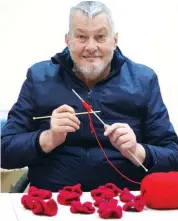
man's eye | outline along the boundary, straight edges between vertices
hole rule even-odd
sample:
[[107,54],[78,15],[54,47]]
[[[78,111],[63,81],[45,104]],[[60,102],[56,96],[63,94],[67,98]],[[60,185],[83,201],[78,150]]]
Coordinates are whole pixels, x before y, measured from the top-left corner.
[[85,39],[87,37],[83,35],[78,35],[77,38],[81,39]]
[[100,43],[101,42],[105,41],[106,37],[106,35],[98,35],[97,39]]
[[78,41],[79,42],[83,43],[84,42],[87,40],[87,36],[83,35],[77,35],[76,37]]

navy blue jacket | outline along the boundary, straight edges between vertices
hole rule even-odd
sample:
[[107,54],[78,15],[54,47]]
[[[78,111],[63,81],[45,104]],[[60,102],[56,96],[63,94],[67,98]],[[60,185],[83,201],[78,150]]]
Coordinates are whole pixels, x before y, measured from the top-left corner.
[[[93,135],[90,130],[87,115],[78,116],[81,122],[80,130],[74,133],[69,133],[65,142],[51,152],[46,154],[41,149],[39,143],[39,137],[42,131],[50,128],[50,119],[33,120],[33,117],[51,115],[53,110],[62,105],[67,104],[73,107],[76,112],[80,112],[85,111],[81,102],[72,91],[72,88],[88,103],[92,105],[93,110],[101,110],[99,115],[106,124],[112,124],[116,122],[127,123],[134,131],[137,138],[137,142],[142,144],[146,151],[146,158],[144,163],[149,169],[149,173],[160,171],[173,171],[178,170],[178,138],[169,119],[167,110],[163,102],[157,76],[152,69],[146,66],[135,63],[123,55],[117,47],[112,60],[111,71],[107,78],[97,83],[90,91],[82,81],[76,77],[72,70],[73,64],[68,49],[54,56],[51,60],[38,63],[28,69],[27,77],[22,87],[17,101],[9,112],[7,124],[2,131],[1,162],[1,167],[9,169],[14,168],[29,167],[29,177],[31,184],[39,188],[49,189],[53,191],[57,191],[64,186],[81,183],[83,191],[89,191],[94,188],[107,182],[115,183],[120,188],[127,187],[133,190],[140,189],[139,185],[131,183],[118,174],[107,162]],[[121,155],[121,153],[112,146],[108,138],[103,135],[104,130],[103,126],[93,114],[92,119],[98,136],[109,158],[112,162],[123,174],[136,181],[141,181],[146,174],[142,167],[138,167]]]

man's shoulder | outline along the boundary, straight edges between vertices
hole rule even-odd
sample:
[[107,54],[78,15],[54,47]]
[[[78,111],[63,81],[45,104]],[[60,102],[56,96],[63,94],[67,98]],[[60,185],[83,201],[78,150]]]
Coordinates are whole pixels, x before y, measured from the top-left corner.
[[51,60],[46,60],[42,61],[35,63],[31,66],[30,67],[28,72],[28,76],[29,76],[35,81],[44,81],[49,77],[54,77],[56,74],[59,65],[54,64]]
[[156,77],[157,75],[154,70],[150,67],[144,64],[140,63],[138,63],[130,59],[126,59],[126,64],[127,68],[131,71],[129,71],[133,77],[134,77],[144,80],[150,80]]

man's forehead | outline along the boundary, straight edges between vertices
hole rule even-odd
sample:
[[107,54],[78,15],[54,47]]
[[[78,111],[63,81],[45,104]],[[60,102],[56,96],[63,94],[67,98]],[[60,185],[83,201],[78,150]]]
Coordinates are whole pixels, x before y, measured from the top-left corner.
[[73,28],[74,30],[86,32],[89,31],[89,28],[92,32],[107,31],[110,29],[110,26],[106,16],[104,13],[97,15],[91,19],[87,17],[88,16],[81,13],[82,12],[78,12],[74,15],[73,20]]
[[[108,32],[108,28],[106,27],[103,27],[99,28],[94,28],[90,31],[97,33],[98,32]],[[80,33],[84,32],[88,32],[89,30],[87,28],[83,28],[77,27],[75,29],[76,32],[82,32]]]

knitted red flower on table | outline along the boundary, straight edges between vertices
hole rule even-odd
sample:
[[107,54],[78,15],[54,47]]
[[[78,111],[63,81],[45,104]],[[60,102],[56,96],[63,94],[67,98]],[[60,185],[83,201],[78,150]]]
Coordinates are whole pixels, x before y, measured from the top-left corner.
[[114,196],[118,196],[118,194],[122,193],[122,190],[115,185],[116,184],[110,183],[106,183],[105,186],[106,188],[110,189],[114,192]]
[[34,201],[39,199],[37,198],[35,198],[29,195],[23,195],[21,199],[21,203],[26,209],[30,209],[30,211],[33,207]]
[[57,214],[58,208],[56,202],[52,199],[47,200],[49,201],[45,201],[39,198],[28,195],[23,195],[21,199],[21,202],[23,206],[27,209],[31,210],[34,214],[45,215],[49,216],[53,216]]
[[120,192],[121,194],[122,190],[118,188],[115,184],[111,183],[108,183],[103,186],[99,186],[98,188],[91,190],[91,195],[94,199],[94,197],[98,197],[100,196],[107,191],[110,192],[111,192],[115,195],[113,196],[117,196]]
[[123,206],[123,210],[126,211],[135,211],[139,212],[143,211],[145,205],[144,201],[140,198],[140,199],[138,198],[136,198],[128,202]]
[[80,201],[76,201],[71,203],[70,211],[73,213],[78,213],[93,214],[95,212],[95,208],[93,207],[91,202],[86,202],[82,204]]
[[34,203],[32,211],[35,214],[44,215],[51,216],[55,216],[57,214],[58,208],[56,203],[53,199],[49,199],[48,201],[39,200],[35,200]]
[[123,191],[122,190],[118,188],[115,184],[111,183],[107,183],[107,184],[104,185],[106,186],[99,186],[98,188],[91,191],[91,195],[95,201],[94,200],[94,205],[98,207],[101,202],[106,202],[118,195],[118,194]]
[[122,192],[119,196],[121,202],[125,202],[126,203],[131,201],[136,198],[135,197],[131,192],[130,192],[128,188],[124,188]]
[[92,197],[98,197],[102,195],[102,193],[106,191],[106,187],[104,186],[99,186],[98,188],[91,190],[90,194],[91,194]]
[[121,218],[123,214],[122,213],[122,209],[121,207],[117,205],[118,201],[119,200],[113,199],[109,200],[108,202],[104,202],[100,203],[99,207],[97,211],[98,212],[100,217],[105,219],[110,218]]
[[52,192],[47,190],[41,189],[39,189],[33,186],[30,186],[28,190],[28,195],[30,195],[34,197],[37,197],[43,199],[50,199],[52,196]]
[[74,186],[66,186],[61,190],[59,190],[59,195],[58,193],[57,199],[58,203],[64,205],[69,205],[74,201],[80,201],[80,197],[82,194],[83,193],[81,189],[81,184],[78,184]]
[[145,204],[141,196],[140,195],[136,196],[131,193],[130,192],[128,188],[124,188],[122,192],[119,197],[121,202],[125,202],[126,204],[123,205],[123,210],[126,211],[136,211],[141,212],[144,208]]
[[97,195],[93,197],[94,201],[94,205],[97,207],[98,207],[100,203],[110,201],[108,200],[113,199],[114,195],[114,192],[112,190],[106,189],[98,196]]

